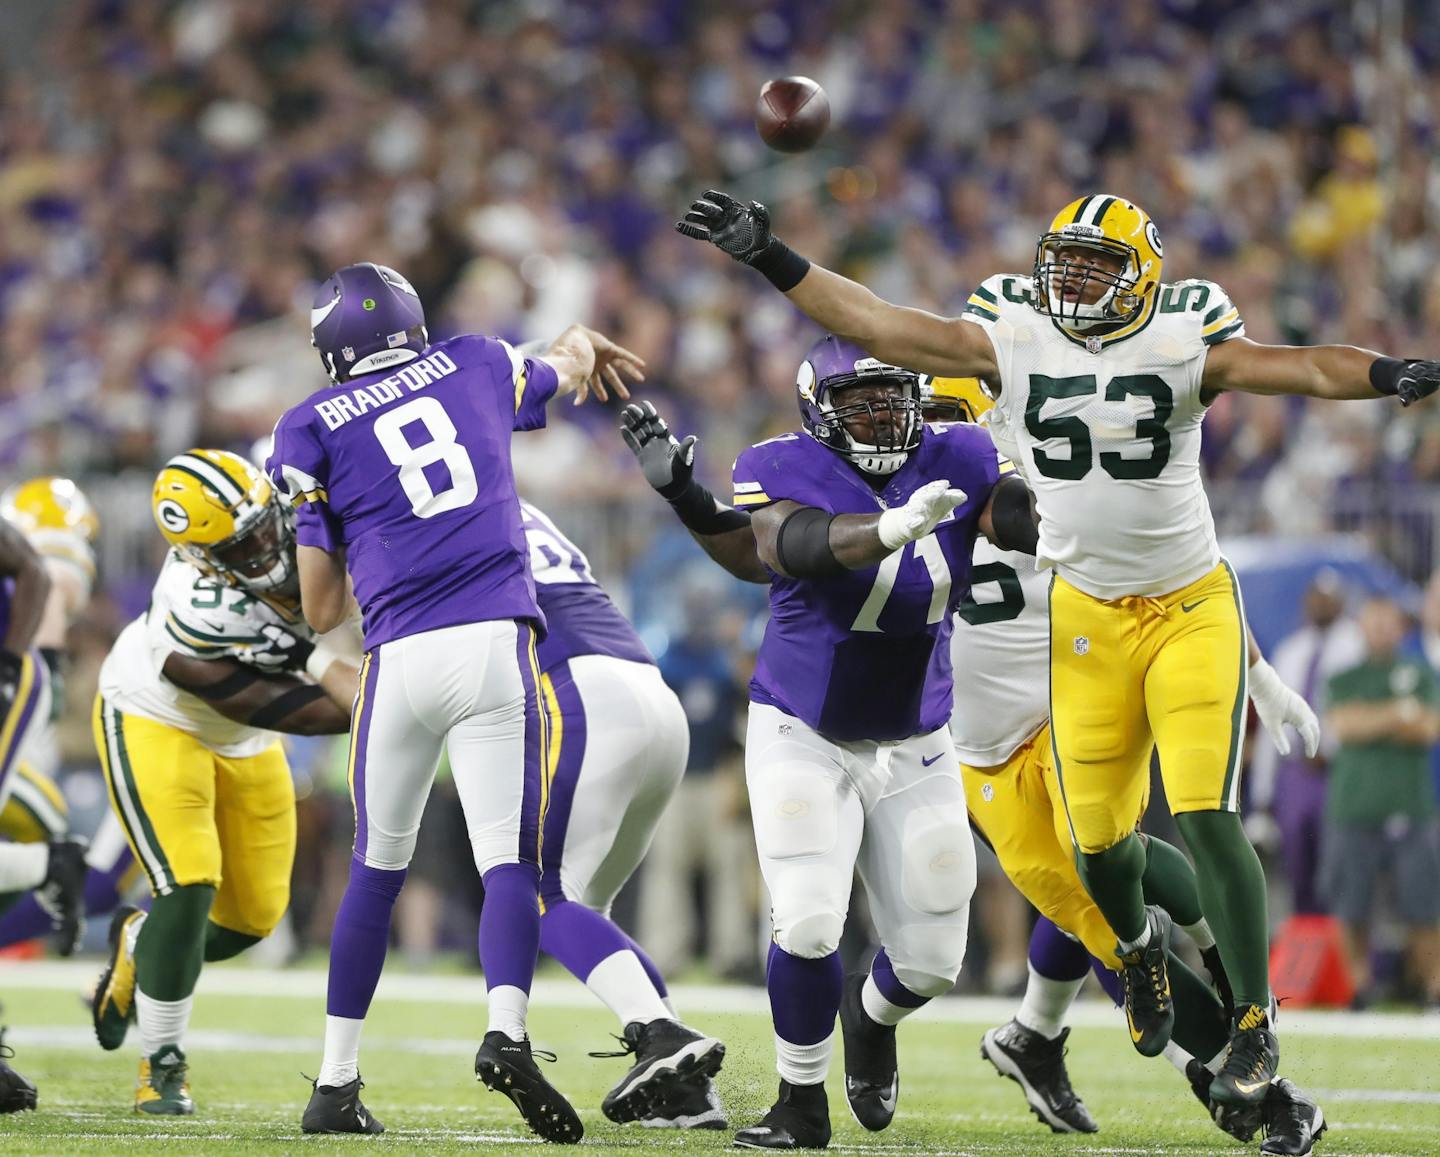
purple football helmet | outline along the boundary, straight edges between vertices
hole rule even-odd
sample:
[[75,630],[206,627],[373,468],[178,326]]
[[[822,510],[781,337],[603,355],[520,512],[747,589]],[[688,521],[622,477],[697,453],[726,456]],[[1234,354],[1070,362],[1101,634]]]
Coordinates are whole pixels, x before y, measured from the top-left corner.
[[317,291],[311,311],[312,344],[317,348],[332,380],[338,382],[408,362],[421,355],[429,344],[423,307],[415,290],[404,277],[391,268],[370,262],[345,267],[332,274]]
[[[886,475],[896,472],[919,444],[924,430],[918,373],[881,362],[856,345],[829,334],[813,345],[797,374],[798,400],[804,428],[820,443],[837,452],[868,473]],[[835,394],[851,386],[891,383],[899,387],[887,400],[860,401],[836,405]],[[888,434],[877,443],[856,442],[845,425],[848,419],[868,418],[877,434],[886,423],[877,422],[877,411],[888,410]]]

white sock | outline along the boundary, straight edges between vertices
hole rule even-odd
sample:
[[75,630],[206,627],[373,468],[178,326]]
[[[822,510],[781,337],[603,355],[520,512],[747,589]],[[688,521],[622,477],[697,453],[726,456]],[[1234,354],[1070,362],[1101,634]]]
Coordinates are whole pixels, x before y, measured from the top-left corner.
[[917,1009],[897,1005],[888,1000],[879,989],[872,975],[868,974],[862,987],[861,998],[862,1007],[869,1018],[882,1025],[894,1026]]
[[317,1085],[329,1087],[344,1086],[358,1077],[358,1054],[361,1034],[365,1023],[363,1019],[326,1015],[324,1054],[321,1068],[317,1078]]
[[679,1017],[671,996],[667,994],[662,999],[663,1004],[667,1011],[669,1019],[679,1021]]
[[635,1022],[646,1024],[658,1019],[669,1019],[671,1013],[635,953],[629,949],[622,949],[611,954],[594,967],[585,980],[586,987],[618,1017],[622,1026]]
[[1119,941],[1118,946],[1118,955],[1124,956],[1139,949],[1143,949],[1151,940],[1151,926],[1147,915],[1147,918],[1142,933],[1138,938],[1132,941]]
[[782,1079],[792,1084],[811,1085],[823,1083],[827,1076],[833,1051],[835,1035],[833,1029],[831,1034],[820,1042],[808,1045],[791,1044],[776,1035],[777,1071]]
[[1223,1066],[1228,1052],[1228,1045],[1219,1051],[1216,1055],[1206,1062],[1206,1068],[1213,1073],[1218,1073]]
[[167,1045],[182,1046],[193,1006],[193,995],[177,1001],[164,1001],[151,998],[137,988],[135,994],[138,1029],[140,1033],[142,1053],[147,1057],[154,1055]]
[[1172,1065],[1177,1071],[1186,1076],[1186,1067],[1192,1056],[1172,1040],[1165,1047],[1162,1054]]
[[500,985],[488,990],[488,1021],[487,1032],[499,1031],[504,1033],[512,1040],[518,1042],[525,1039],[528,1008],[528,994],[515,985]]
[[45,843],[23,844],[7,844],[0,845],[0,893],[27,892],[40,887],[44,882],[48,872],[49,848]]
[[1021,1004],[1015,1018],[1021,1025],[1051,1040],[1055,1039],[1063,1029],[1066,1016],[1085,981],[1085,976],[1072,980],[1057,980],[1043,976],[1030,964],[1028,981]]
[[1203,951],[1214,947],[1216,942],[1207,920],[1203,916],[1197,923],[1193,924],[1180,926],[1187,934],[1198,949]]

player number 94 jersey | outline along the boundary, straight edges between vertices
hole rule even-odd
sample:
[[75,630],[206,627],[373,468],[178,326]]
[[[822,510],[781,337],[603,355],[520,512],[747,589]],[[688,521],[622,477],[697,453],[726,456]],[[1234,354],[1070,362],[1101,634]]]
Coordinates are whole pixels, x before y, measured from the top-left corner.
[[1199,467],[1202,417],[1201,381],[1208,347],[1245,333],[1238,311],[1218,285],[1200,280],[1161,285],[1138,319],[1112,334],[1087,340],[1071,335],[1033,307],[1033,285],[1030,277],[1000,275],[987,280],[969,300],[961,317],[986,329],[996,352],[1002,391],[991,421],[997,441],[1013,454],[1036,497],[1041,523],[1037,564],[1053,567],[1072,585],[1100,599],[1170,593],[1209,572],[1219,562],[1219,549]]

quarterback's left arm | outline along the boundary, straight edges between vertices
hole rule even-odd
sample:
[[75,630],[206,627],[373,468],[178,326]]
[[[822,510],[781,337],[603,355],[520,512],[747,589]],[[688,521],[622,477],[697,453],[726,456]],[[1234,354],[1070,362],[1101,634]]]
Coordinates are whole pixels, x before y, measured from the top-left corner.
[[1207,395],[1226,390],[1272,395],[1291,394],[1334,400],[1374,398],[1378,395],[1396,396],[1407,406],[1440,390],[1440,362],[1392,358],[1359,347],[1336,345],[1312,346],[1282,346],[1261,344],[1239,336],[1209,347],[1201,383],[1202,391]]
[[333,550],[301,544],[297,546],[297,560],[301,592],[301,606],[307,622],[317,633],[323,634],[341,625],[350,615],[353,601],[346,569],[346,555],[343,547]]
[[1307,757],[1312,758],[1318,753],[1320,742],[1320,723],[1317,715],[1301,695],[1285,684],[1264,657],[1246,622],[1249,668],[1249,695],[1261,723],[1281,757],[1290,755],[1291,744],[1284,725],[1290,724],[1299,734]]

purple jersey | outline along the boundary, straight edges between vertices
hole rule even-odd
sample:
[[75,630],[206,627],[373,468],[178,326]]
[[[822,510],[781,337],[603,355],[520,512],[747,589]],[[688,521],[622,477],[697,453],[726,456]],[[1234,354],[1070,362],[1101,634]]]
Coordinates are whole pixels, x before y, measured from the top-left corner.
[[786,434],[743,451],[734,468],[736,507],[754,510],[785,498],[835,514],[869,514],[903,505],[918,488],[940,478],[968,494],[967,500],[926,537],[891,554],[878,565],[821,579],[798,579],[771,573],[770,614],[750,687],[752,701],[774,705],[834,741],[891,741],[945,727],[953,706],[950,646],[954,612],[969,591],[972,548],[980,515],[1003,468],[987,431],[972,424],[932,424],[926,428],[920,445],[896,474],[876,479],[876,490],[862,473],[806,433]]
[[372,373],[319,391],[280,418],[266,468],[271,480],[297,503],[297,542],[332,551],[344,548],[355,595],[363,612],[366,648],[414,634],[477,621],[524,618],[544,627],[526,560],[527,550],[510,457],[511,431],[543,427],[545,402],[557,391],[557,376],[550,365],[523,357],[502,340],[465,335],[429,347],[424,356],[388,373]]
[[521,509],[539,605],[546,618],[548,634],[537,650],[541,670],[547,672],[559,664],[580,655],[600,655],[653,665],[654,660],[634,630],[593,577],[586,557],[539,509],[522,500]]

